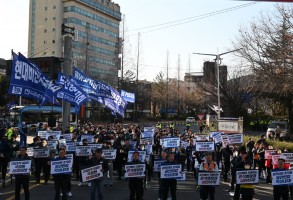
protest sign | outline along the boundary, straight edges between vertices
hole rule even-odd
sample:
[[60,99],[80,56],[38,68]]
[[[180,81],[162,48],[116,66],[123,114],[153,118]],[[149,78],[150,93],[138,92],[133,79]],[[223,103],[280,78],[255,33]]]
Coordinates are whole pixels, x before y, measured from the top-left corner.
[[60,139],[61,131],[47,131],[46,138],[48,141],[48,137],[51,136],[53,137],[53,140],[59,140]]
[[29,147],[28,149],[27,147],[27,154],[29,157],[33,157],[34,153],[34,151],[33,147]]
[[145,149],[148,155],[152,154],[152,145],[147,145],[146,144]]
[[213,138],[215,143],[219,143],[222,142],[222,134],[224,133],[220,132],[211,132],[210,134],[212,138]]
[[116,151],[118,150],[114,149],[103,149],[102,153],[102,157],[109,160],[115,160],[116,158]]
[[9,165],[9,174],[28,174],[30,173],[31,165],[31,160],[23,160],[19,161],[11,161]]
[[72,141],[72,138],[73,134],[71,133],[67,133],[69,134],[63,134],[59,137],[61,137],[67,141]]
[[161,171],[161,177],[162,179],[167,178],[174,179],[172,178],[176,179],[181,177],[181,166],[180,164],[177,164],[173,165],[161,165],[160,173]]
[[293,153],[282,153],[281,156],[281,158],[285,159],[285,162],[288,163],[293,164]]
[[145,160],[146,155],[146,151],[129,151],[128,154],[128,162],[131,162],[133,159],[133,153],[135,152],[139,152],[139,160],[142,162],[146,161]]
[[145,145],[152,144],[150,145],[154,144],[154,138],[153,137],[149,137],[147,138],[141,138],[140,140],[140,144],[143,144]]
[[59,142],[59,148],[63,146],[63,147],[67,148],[66,141],[65,139],[60,139]]
[[273,156],[276,152],[276,150],[274,149],[268,149],[270,150],[265,150],[265,159],[272,159],[272,154]]
[[224,147],[224,148],[229,144],[228,141],[228,136],[225,134],[223,134],[221,135],[222,139],[222,147]]
[[228,143],[231,144],[242,144],[243,142],[243,134],[227,134]]
[[91,147],[92,146],[76,146],[76,156],[90,156],[92,154]]
[[97,149],[101,149],[103,144],[95,143],[89,143],[88,146],[90,146],[93,152]]
[[277,155],[272,155],[272,163],[273,165],[277,165],[278,163],[278,159],[282,156],[279,154]]
[[137,141],[132,141],[131,139],[130,143],[131,149],[136,149]]
[[51,161],[51,169],[50,173],[53,174],[51,175],[56,174],[71,173],[72,171],[72,165],[73,163],[71,159],[63,159],[65,160],[61,160]]
[[57,148],[58,141],[56,140],[48,140],[47,142],[47,146],[49,149],[50,150],[56,150]]
[[214,151],[214,142],[196,142],[196,151]]
[[190,145],[189,142],[181,141],[181,147],[185,149]]
[[77,142],[67,142],[66,146],[67,144],[67,152],[75,152],[76,150],[76,148]]
[[125,176],[126,178],[135,177],[145,177],[145,164],[133,164],[131,165],[125,165]]
[[42,139],[46,139],[46,137],[47,131],[38,131],[38,136]]
[[293,184],[293,170],[276,171],[273,170],[271,173],[272,179],[272,185],[275,186],[280,185],[284,185]]
[[144,127],[144,132],[155,132],[155,127]]
[[167,161],[165,160],[155,160],[154,163],[154,172],[160,172],[161,167],[162,163],[165,163]]
[[43,148],[39,149],[34,149],[34,158],[42,158],[49,157],[49,149],[48,148],[42,149]]
[[180,138],[178,137],[171,137],[169,138],[164,138],[163,145],[163,147],[168,148],[178,148],[180,145]]
[[160,145],[162,146],[164,142],[164,139],[160,139]]
[[95,179],[103,177],[102,166],[103,165],[96,165],[96,166],[84,169],[81,170],[82,180],[82,182],[90,181]]
[[240,171],[236,171],[236,184],[258,184],[259,182],[259,171],[257,170],[242,170]]
[[205,134],[200,134],[202,135],[196,135],[194,136],[195,140],[193,141],[209,141],[209,135]]
[[150,155],[146,155],[145,161],[148,162],[150,161]]
[[81,135],[81,141],[84,139],[86,139],[88,143],[93,143],[94,141],[94,135],[90,135],[84,134],[85,135]]
[[181,172],[181,177],[175,179],[177,179],[177,181],[185,181],[186,179],[186,172]]
[[146,131],[145,131],[141,133],[141,137],[144,138],[153,138],[154,136],[154,132]]
[[199,172],[198,175],[198,185],[209,185],[214,186],[219,185],[220,181],[220,173],[218,172]]

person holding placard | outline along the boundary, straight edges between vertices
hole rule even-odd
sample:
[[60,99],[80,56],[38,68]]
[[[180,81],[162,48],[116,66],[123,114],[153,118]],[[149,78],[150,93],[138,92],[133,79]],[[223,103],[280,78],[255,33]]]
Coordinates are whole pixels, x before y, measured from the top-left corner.
[[[36,167],[35,178],[36,176],[36,184],[39,185],[40,183],[40,177],[42,169],[43,169],[44,179],[44,184],[47,184],[50,177],[50,165],[48,165],[48,162],[50,159],[49,155],[48,157],[34,158],[34,160]],[[40,144],[39,147],[35,148],[36,149],[47,149],[47,143],[46,139],[42,139]]]
[[[172,200],[176,200],[177,181],[177,179],[175,178],[163,178],[165,179],[161,179],[162,191],[163,195],[162,198],[163,200],[167,200],[169,191],[170,190]],[[172,151],[171,153],[169,153],[167,160],[164,164],[163,162],[161,166],[167,165],[171,165],[178,164],[175,161],[175,155]]]
[[[81,173],[81,169],[85,167],[86,165],[87,160],[87,156],[77,156],[75,157],[77,161],[76,170],[78,171],[78,175],[77,180],[78,178],[80,182],[79,182],[78,186],[82,186],[82,180]],[[82,145],[77,145],[80,146],[88,146],[88,142],[86,138],[82,139]],[[91,182],[89,182],[88,185],[88,187],[91,187]]]
[[[144,190],[143,186],[144,182],[143,183],[144,177],[131,177],[130,179],[129,177],[129,182],[130,198],[128,199],[133,200],[143,200],[143,196]],[[132,165],[135,164],[144,164],[144,162],[141,162],[139,159],[139,153],[138,151],[134,151],[132,157],[132,161],[126,164]]]
[[[281,196],[283,200],[288,200],[289,198],[289,188],[287,184],[285,185],[275,185],[273,186],[273,190],[274,200],[280,200],[281,198]],[[283,171],[288,169],[285,169],[285,159],[281,158],[279,158],[278,161],[278,168],[271,171],[273,172],[278,171]]]
[[[159,195],[159,199],[157,200],[161,200],[163,197],[162,181],[162,179],[160,177],[160,171],[158,172],[159,182],[159,191],[158,189]],[[166,151],[162,151],[161,154],[161,160],[163,161],[167,161],[167,155]]]
[[[29,186],[29,179],[30,175],[29,173],[27,174],[16,174],[15,177],[15,200],[20,200],[20,196],[21,186],[23,187],[25,198],[25,200],[29,200],[30,199]],[[19,153],[15,159],[15,161],[24,160],[31,160],[31,158],[26,154],[27,149],[25,146],[23,146],[19,148]]]
[[[200,166],[199,171],[206,171],[211,172],[218,171],[218,165],[213,160],[213,153],[211,152],[206,152],[205,156],[205,160]],[[209,195],[210,199],[211,200],[215,200],[215,186],[209,185],[201,185],[200,188],[200,196],[202,200],[207,200]]]
[[[67,175],[70,173],[59,173],[57,174],[52,174],[54,179],[55,195],[55,200],[59,200],[60,196],[60,188],[63,195],[62,196],[62,200],[67,200],[67,190],[68,178],[71,178]],[[59,151],[59,155],[54,161],[62,160],[66,160],[67,158],[65,156],[66,152],[64,148],[61,148]]]
[[[88,160],[87,159],[87,164],[92,166],[101,165],[102,165],[102,170],[103,174],[107,172],[108,170],[108,161],[102,157],[102,149],[97,149],[95,150],[95,154],[94,156],[90,156]],[[102,178],[96,178],[98,179],[91,180],[91,200],[95,200],[96,198],[95,199],[96,188],[98,191],[98,198],[99,200],[103,200],[104,199],[104,195],[103,190],[104,185],[103,180],[104,182],[104,176],[100,177]]]

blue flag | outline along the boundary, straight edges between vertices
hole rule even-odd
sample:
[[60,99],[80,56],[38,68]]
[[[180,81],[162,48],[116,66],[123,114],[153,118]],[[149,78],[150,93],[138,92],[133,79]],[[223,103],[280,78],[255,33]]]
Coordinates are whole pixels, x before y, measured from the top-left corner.
[[57,97],[74,104],[77,111],[78,112],[81,105],[86,101],[87,97],[87,95],[83,89],[78,86],[75,82],[70,79],[69,79],[64,75],[60,73],[58,75],[58,80],[57,82],[61,85],[63,85],[62,89],[59,91],[57,91]]
[[[114,99],[104,98],[103,101],[102,101],[105,106],[111,110],[112,110],[112,114],[118,113],[120,116],[124,117],[124,113],[126,108],[127,103],[120,95],[118,91],[111,87],[110,86],[112,97]],[[101,101],[102,100],[98,101],[101,102]]]
[[53,105],[57,105],[61,106],[61,105],[57,99],[57,95],[58,91],[59,91],[64,87],[61,85],[57,85],[55,84],[51,81],[50,81],[46,89],[45,88],[45,93],[43,101],[42,100],[41,105],[43,105],[48,102],[55,104]]
[[121,96],[125,101],[133,103],[135,102],[135,94],[134,93],[130,93],[123,90],[121,90]]
[[45,74],[43,74],[43,73],[39,67],[27,59],[26,57],[19,53],[19,55],[18,55],[13,52],[12,53],[13,58],[12,65],[11,80],[8,92],[10,94],[16,95],[32,99],[35,99],[41,102],[46,98],[51,99],[53,98],[44,93],[50,81],[49,80]]
[[81,71],[78,68],[74,67],[73,75],[72,80],[76,82],[87,94],[89,98],[94,100],[97,101],[99,97],[108,98],[112,98],[112,96],[110,86],[107,85],[99,81],[91,79],[91,78],[86,75]]

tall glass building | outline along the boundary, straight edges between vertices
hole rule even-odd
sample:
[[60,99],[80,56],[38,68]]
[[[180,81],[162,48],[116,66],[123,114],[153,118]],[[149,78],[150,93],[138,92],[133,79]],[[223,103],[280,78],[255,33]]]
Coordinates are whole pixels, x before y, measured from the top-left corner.
[[119,41],[119,25],[121,18],[120,6],[109,0],[30,0],[29,40],[28,51],[28,57],[47,57],[51,56],[63,58],[63,37],[61,34],[61,27],[63,23],[67,26],[75,27],[75,36],[72,43],[73,61],[72,65],[76,66],[82,70],[88,75],[93,78],[104,82],[113,86],[117,86],[118,78],[118,71],[120,68],[119,52],[120,48]]

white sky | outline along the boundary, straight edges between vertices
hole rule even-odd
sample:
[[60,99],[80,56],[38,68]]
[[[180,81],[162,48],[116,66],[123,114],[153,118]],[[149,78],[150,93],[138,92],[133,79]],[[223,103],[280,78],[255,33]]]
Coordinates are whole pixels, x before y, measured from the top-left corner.
[[[157,74],[161,71],[166,75],[166,61],[167,49],[169,52],[169,77],[177,77],[177,60],[179,54],[181,59],[180,79],[183,79],[183,75],[188,72],[188,60],[189,54],[191,59],[191,72],[198,72],[202,70],[202,66],[204,61],[208,60],[212,61],[213,57],[192,55],[192,52],[211,53],[211,54],[222,53],[233,49],[231,42],[237,37],[240,25],[246,25],[251,21],[259,17],[261,12],[270,12],[274,10],[274,3],[263,2],[236,10],[196,20],[183,24],[155,31],[144,33],[144,32],[163,27],[159,26],[153,28],[141,29],[141,28],[197,16],[250,3],[249,1],[211,0],[114,0],[114,2],[119,4],[121,8],[121,12],[126,15],[126,26],[129,31],[125,34],[129,38],[129,42],[132,46],[131,51],[136,60],[137,42],[137,33],[141,32],[139,79],[153,80]],[[16,52],[20,52],[26,55],[28,43],[28,26],[29,0],[11,0],[7,1],[1,1],[0,10],[0,58],[11,59],[11,48]],[[236,60],[230,54],[223,57],[223,64],[233,67],[240,60]],[[173,23],[166,25],[175,25]]]

